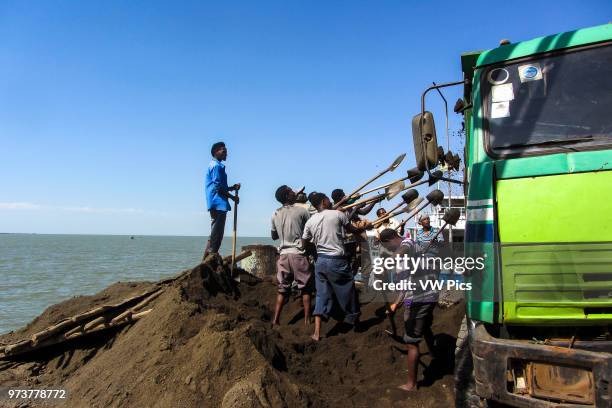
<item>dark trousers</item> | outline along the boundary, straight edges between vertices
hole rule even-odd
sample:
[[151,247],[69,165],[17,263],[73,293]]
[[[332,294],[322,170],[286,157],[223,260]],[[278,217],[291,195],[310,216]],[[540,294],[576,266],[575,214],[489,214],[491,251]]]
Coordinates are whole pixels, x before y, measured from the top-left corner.
[[211,231],[207,246],[206,253],[218,253],[223,238],[226,219],[227,212],[212,209],[210,210],[211,220]]
[[345,315],[344,321],[351,324],[355,324],[360,314],[360,309],[354,284],[353,275],[345,257],[332,257],[319,254],[315,266],[315,276],[316,294],[315,309],[313,315],[327,318],[330,314],[333,308],[334,296]]
[[424,337],[431,352],[433,353],[433,334],[431,328],[433,321],[433,313],[436,303],[420,303],[416,302],[405,307],[404,314],[405,330],[404,341],[407,343],[418,344],[423,337]]

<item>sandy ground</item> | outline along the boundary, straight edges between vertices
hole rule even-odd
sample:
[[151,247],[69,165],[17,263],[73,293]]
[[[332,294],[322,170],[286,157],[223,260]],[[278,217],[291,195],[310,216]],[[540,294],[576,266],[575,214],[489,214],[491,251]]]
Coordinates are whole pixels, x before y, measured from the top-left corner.
[[[73,407],[299,407],[453,407],[453,381],[452,376],[454,344],[464,310],[462,303],[444,309],[436,308],[433,328],[439,358],[432,360],[425,344],[421,345],[420,389],[409,394],[396,388],[404,381],[406,361],[405,347],[384,333],[390,326],[385,316],[383,304],[375,302],[362,305],[363,332],[345,331],[333,319],[323,324],[324,338],[318,344],[310,341],[311,327],[305,330],[300,299],[292,298],[284,309],[280,327],[272,328],[270,323],[276,288],[272,281],[239,284],[240,297],[226,293],[210,283],[209,274],[221,272],[219,268],[187,270],[185,279],[166,284],[164,293],[155,300],[150,314],[133,325],[27,355],[11,363],[0,362],[0,387],[67,389],[67,399],[50,405]],[[116,283],[95,296],[77,297],[51,307],[22,330],[0,337],[0,344],[24,338],[68,316],[142,292],[155,283]],[[42,406],[41,402],[15,403],[0,399],[0,406]],[[395,317],[399,333],[404,333],[400,313]]]

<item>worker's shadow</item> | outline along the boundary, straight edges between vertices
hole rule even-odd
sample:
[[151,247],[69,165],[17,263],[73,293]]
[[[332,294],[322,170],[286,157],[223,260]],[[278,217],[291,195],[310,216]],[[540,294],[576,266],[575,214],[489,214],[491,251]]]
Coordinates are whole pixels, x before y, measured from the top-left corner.
[[[304,320],[304,309],[302,308],[300,308],[296,314],[289,320],[287,324],[290,325],[294,325],[299,322]],[[312,305],[310,311],[312,315],[312,313],[314,308]]]
[[369,318],[361,321],[355,326],[344,322],[344,314],[338,307],[334,306],[332,310],[331,318],[336,321],[335,325],[324,335],[327,337],[332,337],[341,334],[345,334],[354,331],[358,333],[362,333],[366,332],[372,327],[380,325],[385,319],[384,306],[375,312],[375,316]]
[[425,387],[433,385],[437,380],[442,379],[445,375],[453,373],[454,367],[454,355],[456,340],[456,338],[447,334],[442,333],[434,336],[434,342],[435,346],[432,355],[432,359],[423,372],[423,378],[417,385]]

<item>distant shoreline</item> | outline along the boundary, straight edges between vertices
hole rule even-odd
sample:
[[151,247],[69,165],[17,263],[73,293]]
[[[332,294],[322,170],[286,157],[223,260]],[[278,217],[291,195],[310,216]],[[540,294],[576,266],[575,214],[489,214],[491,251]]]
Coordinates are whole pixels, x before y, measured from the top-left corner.
[[[0,235],[30,235],[53,236],[99,236],[136,237],[175,237],[198,238],[208,238],[208,236],[188,235],[173,235],[161,234],[157,235],[145,234],[106,234],[84,233],[36,233],[14,232],[0,232]],[[240,235],[236,238],[263,238],[268,239],[268,236],[258,235]]]

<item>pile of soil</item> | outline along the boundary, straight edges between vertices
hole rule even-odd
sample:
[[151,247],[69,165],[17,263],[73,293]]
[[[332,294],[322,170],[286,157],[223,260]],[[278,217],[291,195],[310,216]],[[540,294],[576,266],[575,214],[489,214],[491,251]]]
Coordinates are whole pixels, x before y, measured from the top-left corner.
[[[140,293],[153,286],[163,284],[165,290],[152,304],[152,313],[132,325],[25,355],[13,361],[0,361],[0,387],[67,389],[67,398],[61,406],[80,407],[151,407],[190,406],[255,407],[317,406],[436,407],[453,405],[452,365],[455,340],[463,313],[463,304],[457,304],[445,309],[436,309],[433,329],[436,339],[437,359],[431,359],[425,344],[421,344],[420,388],[409,394],[395,388],[405,380],[406,368],[405,347],[384,333],[388,327],[383,304],[373,302],[362,306],[363,332],[345,331],[334,319],[323,324],[322,332],[325,336],[318,344],[310,340],[311,327],[305,330],[300,298],[292,298],[284,309],[280,327],[272,328],[270,323],[276,288],[272,281],[241,283],[236,291],[210,280],[211,272],[223,273],[224,267],[214,264],[183,272],[180,279],[164,283],[118,283],[93,296],[77,297],[53,306],[23,329],[0,337],[0,344],[22,339],[69,316]],[[403,333],[401,316],[396,316],[397,328]]]

